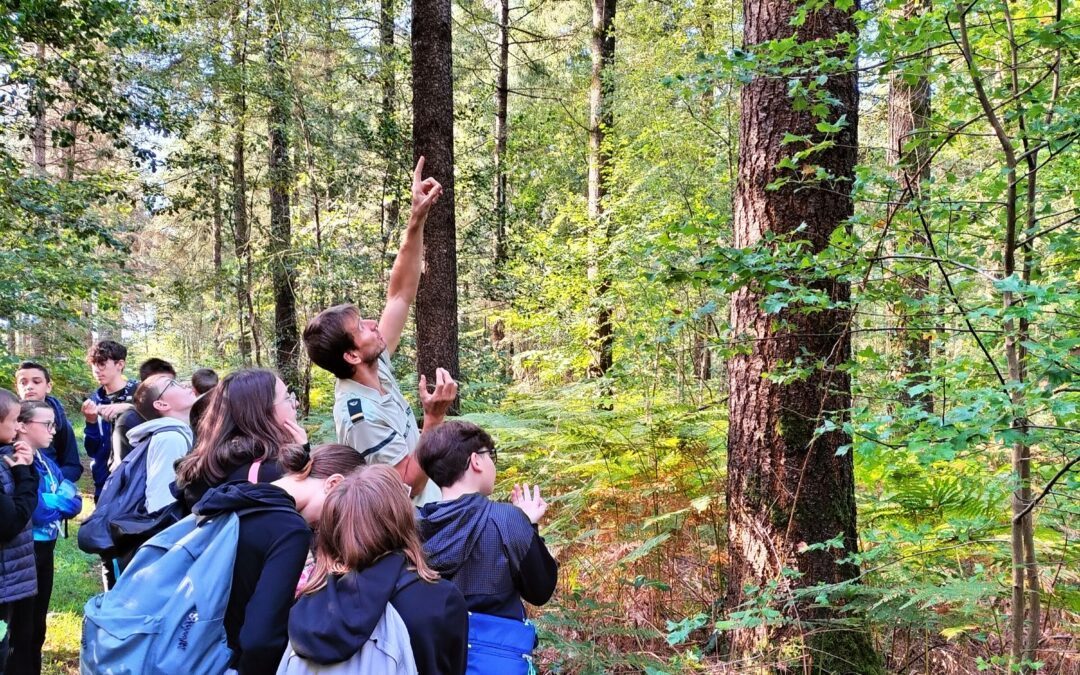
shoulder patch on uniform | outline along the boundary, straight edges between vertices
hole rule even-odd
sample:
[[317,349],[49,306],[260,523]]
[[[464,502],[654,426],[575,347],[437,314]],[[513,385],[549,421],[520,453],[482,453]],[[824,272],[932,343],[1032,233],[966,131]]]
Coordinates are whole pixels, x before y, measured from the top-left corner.
[[362,407],[362,400],[359,398],[354,398],[347,401],[347,410],[350,420],[354,423],[364,420],[364,413]]

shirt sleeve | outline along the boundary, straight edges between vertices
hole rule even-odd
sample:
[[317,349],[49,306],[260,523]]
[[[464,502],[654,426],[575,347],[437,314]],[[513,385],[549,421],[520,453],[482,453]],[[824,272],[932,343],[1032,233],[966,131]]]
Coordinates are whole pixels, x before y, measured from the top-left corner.
[[268,553],[253,594],[247,605],[239,638],[241,654],[237,669],[241,675],[268,673],[274,672],[288,644],[288,616],[293,600],[295,587],[302,571],[310,545],[310,531],[305,528],[294,530],[277,541]]
[[387,464],[393,466],[397,464],[409,454],[409,448],[405,438],[389,426],[377,419],[366,418],[351,424],[346,433],[346,443],[363,455],[366,463],[371,464]]
[[558,578],[558,563],[549,552],[543,539],[540,535],[537,527],[533,524],[531,540],[527,551],[513,573],[515,586],[523,599],[533,605],[540,606],[548,602],[556,589]]

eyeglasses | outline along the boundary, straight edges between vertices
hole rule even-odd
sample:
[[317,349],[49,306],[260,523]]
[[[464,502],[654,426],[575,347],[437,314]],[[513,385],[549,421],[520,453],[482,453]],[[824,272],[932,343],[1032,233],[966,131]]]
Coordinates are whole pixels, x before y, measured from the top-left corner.
[[280,400],[275,402],[275,404],[288,402],[291,406],[296,407],[298,406],[298,399],[295,393],[290,391],[284,398]]
[[172,386],[179,386],[179,383],[174,379],[170,379],[154,399],[155,402],[161,399],[165,392]]
[[497,449],[493,447],[489,449],[487,448],[476,452],[476,454],[490,454],[493,464],[497,464]]
[[55,421],[49,421],[49,422],[37,420],[29,420],[27,423],[41,424],[49,431],[55,432],[57,428]]

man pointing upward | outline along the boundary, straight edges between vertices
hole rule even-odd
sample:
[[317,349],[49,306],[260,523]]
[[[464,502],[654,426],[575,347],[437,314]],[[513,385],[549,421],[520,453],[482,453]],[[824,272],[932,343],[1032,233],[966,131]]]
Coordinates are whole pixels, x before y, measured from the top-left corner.
[[[420,437],[413,414],[391,370],[390,358],[400,343],[401,335],[417,293],[422,267],[424,225],[430,210],[442,193],[442,186],[433,178],[421,177],[425,161],[421,156],[414,171],[410,217],[390,276],[386,304],[378,321],[364,318],[355,304],[341,304],[323,310],[307,324],[302,337],[312,362],[336,376],[334,418],[338,441],[354,448],[363,455],[367,463],[389,464],[395,467],[417,506],[440,499],[440,489],[428,479],[412,455]],[[449,408],[457,396],[457,385],[445,369],[438,368],[433,391],[429,391],[425,375],[419,378],[419,396],[424,413],[423,428],[426,432],[442,423]]]

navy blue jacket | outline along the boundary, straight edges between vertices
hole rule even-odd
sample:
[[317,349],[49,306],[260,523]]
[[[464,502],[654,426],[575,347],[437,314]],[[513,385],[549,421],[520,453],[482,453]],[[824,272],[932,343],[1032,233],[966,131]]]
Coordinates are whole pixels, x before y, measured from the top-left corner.
[[348,660],[361,649],[371,636],[389,602],[401,617],[408,631],[414,658],[419,672],[425,675],[459,675],[466,670],[468,635],[468,615],[462,593],[450,582],[440,579],[433,583],[421,580],[415,571],[408,568],[405,556],[398,551],[380,558],[365,569],[328,577],[326,586],[314,593],[301,596],[289,614],[289,638],[296,653],[305,659],[320,664],[333,664]]
[[[0,458],[0,605],[36,595],[37,591],[35,557],[31,521],[31,516],[37,505],[39,476],[32,466],[21,465],[10,468],[4,460]],[[12,446],[2,446],[0,450],[0,456],[12,453]]]
[[454,500],[429,503],[420,508],[419,531],[432,567],[461,590],[470,611],[516,620],[526,619],[522,599],[534,605],[543,605],[551,598],[557,584],[558,564],[547,550],[543,539],[523,511],[511,504],[495,502],[482,495],[473,493]]
[[79,450],[73,426],[68,418],[61,402],[55,396],[47,395],[44,400],[53,408],[55,416],[56,430],[52,446],[42,451],[59,466],[63,477],[73,482],[77,482],[83,473]]
[[235,482],[208,489],[193,509],[193,513],[204,516],[250,509],[281,507],[292,509],[292,514],[278,510],[259,511],[241,516],[231,592],[224,620],[228,643],[234,654],[233,666],[241,675],[274,673],[288,644],[288,615],[310,546],[311,532],[303,518],[295,510],[295,502],[289,494],[275,485]]
[[[95,423],[85,425],[84,444],[87,456],[92,459],[91,470],[95,487],[95,497],[99,495],[102,487],[109,475],[109,462],[112,450],[112,424],[99,416]],[[110,395],[105,392],[104,387],[100,387],[90,395],[89,399],[101,406],[116,403],[131,401],[138,384],[136,380],[129,380],[124,388]]]

